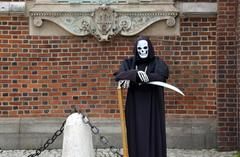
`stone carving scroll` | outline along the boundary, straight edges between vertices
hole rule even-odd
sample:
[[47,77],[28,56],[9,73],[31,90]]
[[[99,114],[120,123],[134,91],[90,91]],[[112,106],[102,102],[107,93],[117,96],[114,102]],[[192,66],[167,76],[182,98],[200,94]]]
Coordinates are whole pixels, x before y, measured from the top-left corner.
[[172,27],[176,25],[176,20],[175,20],[178,15],[178,11],[176,9],[172,11],[147,10],[143,10],[137,11],[136,9],[132,11],[131,9],[127,11],[123,9],[124,10],[112,8],[111,6],[101,5],[91,11],[91,10],[79,12],[73,11],[67,11],[63,12],[57,11],[52,12],[50,11],[33,11],[35,10],[30,11],[30,15],[33,20],[33,25],[36,27],[40,27],[44,24],[44,20],[47,20],[53,22],[72,34],[78,36],[85,36],[90,34],[95,36],[99,41],[107,41],[113,36],[119,34],[125,36],[132,36],[137,34],[145,29],[154,23],[158,21],[165,20],[168,27]]

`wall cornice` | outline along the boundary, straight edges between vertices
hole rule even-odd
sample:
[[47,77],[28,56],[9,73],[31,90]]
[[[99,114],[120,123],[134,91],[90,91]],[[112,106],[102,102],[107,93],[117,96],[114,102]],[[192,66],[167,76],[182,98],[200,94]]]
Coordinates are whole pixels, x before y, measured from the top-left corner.
[[[171,4],[158,5],[154,4],[142,5],[128,5],[124,4],[108,5],[103,4],[101,5],[86,4],[82,5],[61,4],[50,5],[46,4],[38,4],[36,3],[33,8],[29,10],[30,21],[33,23],[33,27],[41,28],[45,20],[55,23],[66,31],[73,35],[80,36],[92,35],[96,37],[99,41],[108,41],[111,37],[119,34],[123,36],[132,36],[137,34],[153,24],[159,21],[165,21],[168,27],[174,27],[176,24],[176,18],[179,13],[178,9]],[[35,34],[34,31],[30,31],[30,33]]]

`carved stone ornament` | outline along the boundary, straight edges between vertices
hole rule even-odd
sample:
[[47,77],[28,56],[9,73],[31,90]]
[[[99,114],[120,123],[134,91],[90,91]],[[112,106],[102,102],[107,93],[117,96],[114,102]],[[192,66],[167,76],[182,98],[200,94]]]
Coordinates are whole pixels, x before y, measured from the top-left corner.
[[[82,11],[67,8],[64,10],[64,8],[52,10],[47,8],[43,9],[39,9],[38,5],[30,10],[30,19],[32,17],[33,25],[40,28],[44,23],[44,19],[53,22],[72,34],[78,36],[85,36],[90,34],[95,36],[99,41],[107,41],[113,36],[119,34],[125,36],[132,36],[137,34],[145,29],[149,26],[158,21],[165,20],[168,27],[174,27],[176,23],[175,19],[179,14],[177,9],[172,5],[168,6],[169,10],[163,7],[162,8],[157,5],[153,5],[145,9],[144,5],[131,7],[131,6],[126,7],[119,5],[107,5],[109,6],[103,5],[82,5]],[[62,9],[63,11],[58,11]]]

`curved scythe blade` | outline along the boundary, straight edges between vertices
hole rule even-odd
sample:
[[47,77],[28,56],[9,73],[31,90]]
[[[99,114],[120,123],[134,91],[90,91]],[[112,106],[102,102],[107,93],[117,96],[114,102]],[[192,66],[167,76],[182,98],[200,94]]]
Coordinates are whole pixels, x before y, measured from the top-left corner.
[[183,92],[181,90],[174,86],[163,82],[157,81],[153,81],[148,83],[149,84],[160,86],[167,88],[168,88],[179,93],[184,96],[185,96]]

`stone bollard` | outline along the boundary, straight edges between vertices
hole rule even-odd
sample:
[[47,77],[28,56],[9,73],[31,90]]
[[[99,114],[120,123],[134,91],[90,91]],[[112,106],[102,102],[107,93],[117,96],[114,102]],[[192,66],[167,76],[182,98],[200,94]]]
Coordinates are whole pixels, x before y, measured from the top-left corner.
[[94,151],[92,139],[92,135],[90,127],[87,124],[83,123],[82,116],[84,115],[77,113],[72,113],[67,119],[64,128],[63,144],[62,157],[93,157],[95,156]]

